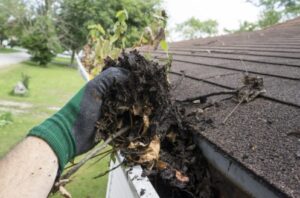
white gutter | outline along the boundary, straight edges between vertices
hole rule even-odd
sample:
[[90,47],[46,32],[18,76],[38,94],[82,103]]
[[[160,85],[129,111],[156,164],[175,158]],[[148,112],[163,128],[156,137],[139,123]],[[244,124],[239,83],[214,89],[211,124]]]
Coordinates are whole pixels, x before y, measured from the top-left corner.
[[207,141],[204,137],[195,136],[194,138],[196,141],[204,156],[210,164],[219,171],[228,179],[238,187],[252,196],[256,198],[264,198],[268,197],[272,198],[287,197],[283,193],[273,187],[255,175],[246,168],[241,165],[223,152],[211,143]]
[[89,75],[86,71],[83,65],[82,64],[78,54],[76,52],[75,54],[75,58],[77,63],[78,69],[82,77],[86,82],[89,81]]

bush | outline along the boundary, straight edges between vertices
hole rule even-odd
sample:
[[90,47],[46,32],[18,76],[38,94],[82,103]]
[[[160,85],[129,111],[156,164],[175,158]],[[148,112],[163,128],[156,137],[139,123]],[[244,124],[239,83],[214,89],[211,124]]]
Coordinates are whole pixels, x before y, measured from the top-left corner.
[[39,64],[40,65],[45,66],[54,58],[56,54],[52,52],[52,50],[48,47],[47,42],[48,44],[48,40],[45,35],[41,34],[42,33],[38,33],[36,34],[31,34],[27,36],[24,38],[23,39],[22,45],[27,49],[29,50],[29,52],[32,56],[31,60]]
[[34,25],[28,28],[28,29],[24,34],[21,40],[21,42],[22,46],[26,48],[32,56],[31,60],[42,66],[46,66],[56,55],[57,52],[61,50],[60,45],[56,35],[55,30],[51,21],[45,17],[39,17],[34,23]]

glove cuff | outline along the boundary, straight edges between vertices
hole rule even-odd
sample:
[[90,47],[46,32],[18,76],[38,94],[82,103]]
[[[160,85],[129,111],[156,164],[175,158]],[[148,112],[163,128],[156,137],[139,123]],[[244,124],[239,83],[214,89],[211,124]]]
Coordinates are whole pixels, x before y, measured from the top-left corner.
[[66,121],[64,121],[64,116],[60,115],[59,111],[58,113],[44,121],[42,124],[31,129],[28,135],[29,136],[33,136],[38,137],[42,139],[49,144],[49,145],[55,153],[58,159],[59,165],[60,170],[62,171],[67,163],[69,162],[69,160],[75,157],[76,149],[75,141],[74,138],[71,133],[67,130],[68,126],[65,126]]

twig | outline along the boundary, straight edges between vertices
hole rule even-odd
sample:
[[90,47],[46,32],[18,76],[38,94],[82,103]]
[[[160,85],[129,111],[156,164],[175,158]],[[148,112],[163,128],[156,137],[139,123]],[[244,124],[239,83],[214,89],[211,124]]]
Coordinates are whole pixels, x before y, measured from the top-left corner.
[[[98,154],[91,158],[92,159],[101,155],[103,155],[108,153],[112,151],[114,149],[109,149],[109,150],[102,152]],[[66,170],[73,167],[79,163],[75,163],[73,164],[72,164],[69,166],[63,169]],[[108,156],[106,155],[103,157]]]
[[94,149],[90,152],[77,164],[64,175],[63,175],[61,179],[67,179],[72,175],[78,171],[86,162],[95,156],[101,151],[108,146],[108,144],[114,140],[114,138],[115,138],[125,133],[129,128],[130,127],[125,127],[121,129],[117,132],[117,133],[108,138],[105,142],[98,147]]
[[72,196],[63,186],[59,186],[59,191],[64,198],[72,198]]
[[94,162],[92,164],[91,163],[89,167],[93,166],[95,164],[103,159],[109,155],[113,152],[112,149],[108,151],[111,151],[107,153],[102,156]]
[[181,85],[185,77],[185,73],[183,70],[182,73],[181,77],[172,88],[173,90],[177,89],[178,86]]
[[248,70],[246,65],[240,56],[240,60],[242,64],[244,67],[245,71],[245,75],[248,76],[249,75]]
[[204,95],[188,98],[187,98],[183,100],[176,100],[179,102],[191,102],[196,100],[200,100],[201,103],[205,102],[208,97],[219,95],[226,95],[235,94],[238,92],[236,91],[222,91],[220,92],[216,92]]
[[225,118],[222,123],[223,124],[225,124],[228,119],[235,111],[243,101],[242,99],[234,108]]
[[101,155],[108,154],[110,154],[113,150],[114,149],[110,149],[108,150],[98,154],[91,158],[92,159]]
[[100,175],[95,176],[94,179],[98,179],[97,178],[105,176],[105,175],[114,170],[121,166],[123,163],[124,165],[124,161],[121,162],[121,163],[113,168],[108,170],[104,172],[99,174]]

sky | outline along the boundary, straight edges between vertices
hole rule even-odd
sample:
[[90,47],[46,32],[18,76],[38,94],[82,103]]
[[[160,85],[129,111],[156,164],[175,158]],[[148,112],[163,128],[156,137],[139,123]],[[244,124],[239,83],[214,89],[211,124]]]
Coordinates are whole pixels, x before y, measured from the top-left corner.
[[[166,10],[169,16],[168,27],[170,29],[174,29],[175,25],[184,21],[188,19],[193,16],[201,20],[214,19],[218,21],[219,25],[219,32],[222,33],[224,28],[231,29],[237,29],[239,26],[239,22],[245,21],[254,22],[258,19],[260,9],[251,4],[246,2],[246,0],[164,0],[163,6]],[[169,39],[172,41],[181,40],[180,35],[172,33]]]

